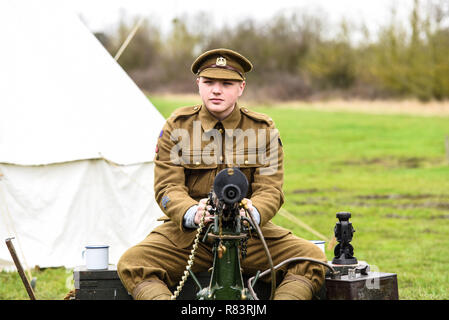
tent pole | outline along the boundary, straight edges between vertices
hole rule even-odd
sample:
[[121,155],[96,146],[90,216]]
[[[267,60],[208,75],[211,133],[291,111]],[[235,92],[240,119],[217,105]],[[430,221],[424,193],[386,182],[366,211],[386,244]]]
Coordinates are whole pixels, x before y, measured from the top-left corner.
[[143,21],[144,18],[142,16],[140,19],[128,36],[125,40],[121,47],[119,49],[114,58],[116,62],[118,60],[134,36],[136,32],[140,26]]

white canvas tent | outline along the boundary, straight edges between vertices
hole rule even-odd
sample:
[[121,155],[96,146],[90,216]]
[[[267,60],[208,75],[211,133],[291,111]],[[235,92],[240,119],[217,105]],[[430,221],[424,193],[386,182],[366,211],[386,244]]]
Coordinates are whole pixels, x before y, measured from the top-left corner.
[[110,262],[115,264],[126,249],[140,241],[158,224],[156,219],[162,215],[153,195],[153,161],[156,142],[164,121],[163,117],[73,12],[64,7],[62,1],[39,1],[8,0],[0,2],[0,135],[0,267],[14,265],[4,242],[6,238],[15,237],[14,244],[25,267],[75,266],[83,263],[81,252],[86,244],[106,244],[110,246]]

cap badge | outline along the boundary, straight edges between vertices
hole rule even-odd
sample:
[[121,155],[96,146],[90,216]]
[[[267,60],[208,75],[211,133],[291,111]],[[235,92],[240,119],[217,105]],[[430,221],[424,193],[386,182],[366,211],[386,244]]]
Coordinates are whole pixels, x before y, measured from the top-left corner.
[[216,65],[219,66],[226,66],[226,59],[223,57],[218,57],[216,60]]

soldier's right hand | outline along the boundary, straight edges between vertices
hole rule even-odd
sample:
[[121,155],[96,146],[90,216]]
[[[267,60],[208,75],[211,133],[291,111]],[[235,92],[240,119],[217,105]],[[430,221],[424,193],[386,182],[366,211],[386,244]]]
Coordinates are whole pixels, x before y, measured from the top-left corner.
[[194,221],[196,225],[199,225],[202,217],[205,212],[205,215],[206,213],[204,222],[205,224],[212,221],[213,219],[213,215],[210,214],[209,209],[212,207],[209,205],[207,205],[208,199],[206,198],[204,198],[199,201],[197,211],[195,215]]

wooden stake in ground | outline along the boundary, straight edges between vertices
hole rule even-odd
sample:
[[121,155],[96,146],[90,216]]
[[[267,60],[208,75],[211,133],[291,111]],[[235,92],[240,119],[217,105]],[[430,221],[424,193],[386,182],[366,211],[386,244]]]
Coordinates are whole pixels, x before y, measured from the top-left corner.
[[15,264],[19,274],[30,298],[30,300],[36,300],[33,290],[25,274],[21,264],[19,260],[14,247],[11,240],[14,238],[7,238],[5,241],[8,248]]

